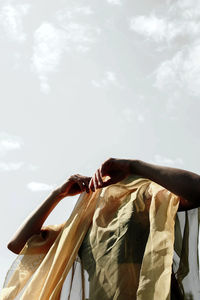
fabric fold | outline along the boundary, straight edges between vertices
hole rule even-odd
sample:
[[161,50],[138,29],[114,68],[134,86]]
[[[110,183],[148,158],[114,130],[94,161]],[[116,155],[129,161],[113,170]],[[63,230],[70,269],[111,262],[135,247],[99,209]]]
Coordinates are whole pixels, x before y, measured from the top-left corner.
[[[41,234],[33,236],[27,243],[8,273],[1,295],[0,300],[14,300],[18,296],[22,300],[59,300],[64,282],[72,268],[79,252],[83,254],[81,260],[86,270],[91,265],[89,286],[90,294],[90,300],[114,299],[161,300],[168,300],[170,296],[170,288],[174,241],[174,224],[179,202],[179,198],[162,187],[146,179],[130,177],[121,182],[96,191],[95,193],[81,194],[68,220],[63,224],[56,226],[47,226],[42,228]],[[128,241],[126,237],[130,229],[133,234],[133,239]],[[131,290],[131,280],[134,280],[135,288]],[[88,252],[83,249],[89,250],[88,244],[92,255],[87,256]],[[83,293],[75,299],[84,299]],[[133,250],[129,245],[133,241]],[[101,293],[103,293],[104,297],[100,298]],[[129,222],[132,224],[129,230]],[[143,239],[139,240],[142,234]],[[83,272],[81,277],[83,281]]]

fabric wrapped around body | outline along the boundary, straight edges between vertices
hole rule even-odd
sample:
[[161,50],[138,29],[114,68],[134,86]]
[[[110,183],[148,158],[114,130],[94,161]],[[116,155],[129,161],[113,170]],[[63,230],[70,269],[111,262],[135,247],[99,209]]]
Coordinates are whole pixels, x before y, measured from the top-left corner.
[[[30,238],[9,271],[1,295],[1,300],[19,299],[24,300],[54,300],[61,299],[61,292],[66,296],[62,299],[70,299],[70,293],[61,290],[69,272],[73,272],[74,263],[79,255],[83,268],[89,273],[89,300],[96,300],[147,300],[170,300],[171,275],[174,250],[174,225],[180,198],[162,187],[146,179],[130,177],[121,182],[95,192],[81,194],[69,219],[63,225],[43,227],[41,233]],[[178,242],[176,244],[179,259],[176,260],[176,270],[182,295],[184,295],[183,278],[188,274],[181,276],[185,272],[180,267],[185,256],[181,259],[182,252],[181,246],[184,242],[184,233],[180,230],[176,230]],[[84,271],[78,280],[82,281],[81,287],[82,292],[75,291],[71,299],[85,299],[84,290]],[[200,292],[197,286],[195,295]],[[73,286],[70,282],[70,291]]]

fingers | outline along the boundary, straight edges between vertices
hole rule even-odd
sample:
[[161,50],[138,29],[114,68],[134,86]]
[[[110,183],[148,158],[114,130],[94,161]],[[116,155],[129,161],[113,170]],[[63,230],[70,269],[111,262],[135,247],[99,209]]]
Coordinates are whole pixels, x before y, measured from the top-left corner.
[[76,175],[72,175],[67,182],[66,184],[67,186],[68,182],[71,182],[71,190],[70,188],[71,193],[75,193],[75,194],[84,192],[85,190],[88,194],[89,192],[89,184],[91,177],[84,176],[77,174]]
[[93,193],[96,189],[101,188],[102,188],[104,184],[101,171],[101,167],[100,170],[99,168],[91,179],[89,185],[89,189],[93,191]]
[[97,181],[97,179],[96,172],[93,177],[91,179],[89,185],[89,189],[93,191],[94,193],[97,188],[97,184],[98,186]]
[[81,193],[85,191],[86,189],[85,185],[83,181],[84,180],[82,180],[79,178],[77,178],[76,182],[78,185],[80,189],[80,191]]
[[91,177],[82,176],[80,175],[76,175],[75,182],[78,184],[81,191],[82,192],[87,191],[85,192],[89,193],[89,184]]
[[90,190],[89,189],[89,183],[91,178],[89,177],[85,177],[84,179],[83,177],[83,182],[85,189],[85,190],[88,194]]
[[103,182],[101,169],[102,168],[98,169],[96,173],[97,183],[97,187],[99,187],[99,188],[103,186]]
[[73,183],[73,187],[71,186],[70,190],[70,194],[81,193],[85,191],[89,194],[90,190],[94,192],[96,189],[105,187],[116,182],[114,182],[114,179],[110,179],[104,183],[103,178],[105,176],[110,176],[111,178],[111,171],[114,159],[110,158],[106,160],[96,172],[92,178],[80,175],[79,174],[71,176],[65,186],[65,183],[62,188],[63,190],[67,189],[69,183],[70,181],[72,185]]
[[89,189],[94,192],[95,191],[94,182],[94,177],[92,177],[89,184]]

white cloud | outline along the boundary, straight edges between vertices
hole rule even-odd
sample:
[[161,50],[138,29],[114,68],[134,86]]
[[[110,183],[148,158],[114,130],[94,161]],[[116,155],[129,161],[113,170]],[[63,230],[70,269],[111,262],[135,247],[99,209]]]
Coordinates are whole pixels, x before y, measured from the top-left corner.
[[23,162],[15,162],[17,163],[9,162],[0,162],[0,171],[8,172],[11,171],[16,171],[20,169],[23,165]]
[[87,6],[85,7],[81,7],[75,8],[75,10],[74,11],[80,14],[80,13],[84,15],[89,15],[93,14],[93,12],[91,8],[92,7]]
[[183,161],[182,158],[171,159],[171,158],[160,156],[162,155],[156,154],[151,162],[157,164],[171,166],[183,165]]
[[71,23],[63,24],[62,23],[62,27],[63,27],[65,31],[64,32],[66,38],[67,44],[68,42],[68,47],[72,47],[72,49],[74,45],[75,47],[81,45],[90,45],[94,42],[94,38],[93,34],[94,32],[90,26],[86,24],[81,24],[74,22],[69,22]]
[[[143,16],[137,16],[131,19],[129,28],[143,37],[156,43],[156,50],[162,49],[162,51],[171,50],[170,57],[161,63],[154,73],[155,75],[155,86],[166,91],[179,93],[183,92],[193,96],[200,96],[200,48],[200,2],[196,0],[181,0],[176,1],[168,1],[168,5],[165,6],[165,9],[159,9],[159,12],[154,11],[154,14]],[[169,51],[165,53],[169,56]]]
[[54,186],[53,185],[49,185],[44,183],[38,182],[31,182],[27,184],[27,188],[32,191],[34,192],[43,191],[50,191],[52,190]]
[[124,108],[122,111],[123,118],[129,123],[132,123],[134,119],[134,114],[132,109],[128,108]]
[[138,113],[137,119],[140,123],[144,123],[145,122],[145,118],[143,114],[141,112],[139,115]]
[[23,28],[23,20],[24,16],[26,16],[30,8],[30,4],[7,4],[2,7],[2,8],[0,12],[0,24],[3,26],[4,30],[9,37],[14,40],[19,42],[23,42],[26,38],[26,35]]
[[93,14],[93,12],[90,6],[84,6],[82,7],[77,7],[69,8],[69,6],[66,10],[58,11],[57,14],[57,19],[61,22],[65,21],[67,16],[68,19],[74,19],[76,17],[80,18],[82,16],[88,16]]
[[[20,150],[23,144],[23,142],[21,138],[17,136],[10,135],[4,132],[1,132],[0,135],[0,156],[3,156],[7,154],[8,152],[13,151]],[[0,172],[5,172],[16,171],[20,169],[24,164],[24,162],[8,162],[0,161]]]
[[[18,136],[11,135],[5,132],[1,132],[0,135],[0,156],[2,157],[8,153],[8,152],[20,150],[22,148],[23,144],[23,143],[22,139]],[[20,161],[21,162],[0,161],[0,172],[7,172],[20,170],[22,167],[26,167],[24,168],[29,171],[34,171],[38,169],[39,167],[35,165],[28,163],[27,163]]]
[[57,28],[52,24],[48,23],[44,23],[35,31],[34,36],[34,53],[32,58],[33,64],[36,70],[41,74],[53,71],[60,61],[61,55],[65,47],[65,36],[64,31]]
[[0,133],[0,154],[4,154],[12,150],[16,150],[20,149],[23,144],[22,139],[19,137],[10,135],[6,133]]
[[[47,22],[43,22],[35,32],[34,35],[34,43],[32,61],[32,68],[38,75],[41,85],[41,89],[44,93],[48,93],[50,91],[50,87],[48,81],[48,74],[57,71],[64,54],[71,51],[81,52],[85,52],[89,50],[96,39],[96,36],[100,34],[100,29],[92,27],[86,24],[80,24],[76,22],[72,22],[71,17],[69,18],[65,13],[61,14],[57,14],[57,19],[55,22],[55,24]],[[90,12],[89,8],[79,8],[79,12],[83,14],[89,14]]]
[[27,167],[28,170],[31,171],[35,171],[39,169],[39,166],[32,164],[28,164]]
[[0,146],[2,150],[6,150],[6,151],[10,150],[19,149],[20,147],[20,143],[17,141],[5,139],[2,139],[0,142]]
[[107,0],[108,3],[114,5],[122,5],[122,1],[120,0]]
[[186,20],[182,18],[180,19],[173,19],[169,17],[168,18],[158,17],[154,14],[147,16],[138,16],[131,19],[130,24],[130,29],[139,34],[158,43],[162,42],[166,42],[169,44],[175,41],[179,42],[179,39],[182,38],[182,40],[188,42],[188,39],[193,39],[194,37],[199,35],[200,31],[200,26],[199,22],[192,19],[188,19]]
[[38,75],[40,82],[40,87],[41,91],[45,94],[48,94],[49,93],[51,89],[49,84],[48,82],[48,78],[46,74],[44,75],[39,74],[39,77]]
[[92,85],[98,88],[101,88],[106,87],[110,85],[118,85],[118,83],[117,78],[115,73],[111,71],[106,71],[104,74],[102,79],[98,80],[93,80],[91,81]]
[[156,81],[155,86],[160,89],[175,90],[180,90],[184,92],[187,92],[192,95],[196,96],[200,96],[200,39],[199,41],[185,48],[181,51],[177,52],[172,59],[162,62],[161,64],[155,72],[156,76]]
[[136,106],[134,110],[130,108],[127,107],[122,110],[122,115],[123,117],[128,123],[132,123],[136,121],[136,120],[140,123],[144,123],[145,121],[145,115],[143,114],[145,114],[144,110],[142,113],[137,111],[139,110],[137,108],[136,110]]
[[47,23],[42,23],[40,27],[35,31],[34,36],[34,46],[33,50],[34,52],[32,58],[32,65],[33,69],[38,75],[41,85],[41,90],[45,93],[49,93],[50,88],[48,81],[47,73],[55,71],[60,62],[63,52],[66,46],[65,41],[65,35],[63,30],[56,28],[53,24]]
[[130,24],[130,29],[148,38],[151,38],[157,42],[161,41],[169,37],[165,34],[169,31],[169,27],[173,28],[172,33],[174,29],[172,24],[167,24],[166,20],[159,18],[154,15],[150,15],[152,16],[139,16],[131,19]]
[[108,71],[105,73],[106,79],[106,80],[112,82],[116,82],[116,77],[115,73],[111,72],[112,71]]
[[39,169],[39,167],[31,164],[27,164],[24,162],[6,162],[0,161],[0,171],[3,172],[15,171],[19,170],[23,167],[26,167],[26,170],[30,171],[34,171],[33,172]]
[[170,5],[169,12],[175,16],[180,15],[185,19],[194,19],[199,17],[200,15],[200,2],[197,0],[176,0],[178,1],[171,0],[170,3]]

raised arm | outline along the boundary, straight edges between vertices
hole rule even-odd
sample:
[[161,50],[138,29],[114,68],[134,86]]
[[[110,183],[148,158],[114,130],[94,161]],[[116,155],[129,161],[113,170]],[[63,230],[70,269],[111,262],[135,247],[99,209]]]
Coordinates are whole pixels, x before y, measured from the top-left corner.
[[79,175],[73,175],[61,186],[54,190],[49,196],[36,210],[31,213],[19,228],[10,241],[7,246],[9,250],[17,254],[21,251],[27,241],[31,236],[40,232],[43,224],[49,215],[55,207],[61,200],[67,196],[73,196],[80,193],[84,191],[89,192],[88,184],[91,178]]
[[[94,191],[95,189],[107,186],[111,184],[116,183],[122,180],[131,174],[140,176],[151,180],[157,183],[172,192],[181,197],[181,201],[180,210],[190,209],[200,206],[200,175],[184,170],[151,164],[140,160],[135,160],[117,159],[111,158],[106,160],[97,171],[91,180],[89,185],[90,189]],[[104,176],[109,176],[110,178],[107,182],[103,182]]]

